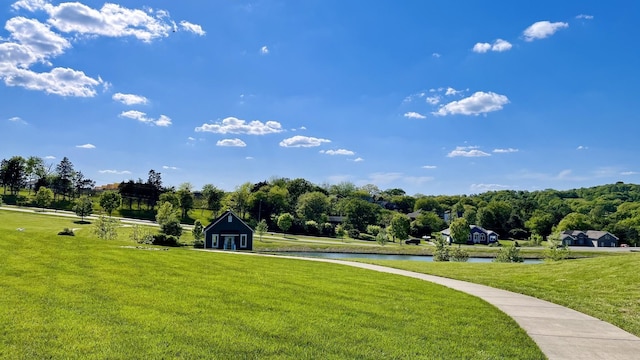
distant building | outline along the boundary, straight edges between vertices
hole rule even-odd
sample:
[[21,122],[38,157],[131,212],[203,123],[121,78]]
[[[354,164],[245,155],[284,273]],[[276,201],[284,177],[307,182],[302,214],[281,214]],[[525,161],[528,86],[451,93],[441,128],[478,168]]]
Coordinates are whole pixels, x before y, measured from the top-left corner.
[[604,231],[589,230],[585,231],[573,230],[562,231],[560,235],[560,239],[563,245],[572,246],[602,247],[617,247],[619,239],[611,233]]
[[242,220],[234,213],[230,209],[204,228],[205,239],[204,248],[227,250],[252,250],[253,238],[253,229]]
[[[476,225],[470,225],[470,232],[469,237],[467,241],[468,244],[487,244],[496,243],[499,238],[498,234],[491,230],[488,230]],[[450,234],[450,228],[441,231],[441,235],[448,243],[452,243],[453,241]]]

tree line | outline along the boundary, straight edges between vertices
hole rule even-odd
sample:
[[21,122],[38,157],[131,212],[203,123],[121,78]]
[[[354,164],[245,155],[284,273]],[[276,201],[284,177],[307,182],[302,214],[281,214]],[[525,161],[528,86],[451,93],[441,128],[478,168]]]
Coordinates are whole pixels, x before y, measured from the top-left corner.
[[[602,230],[611,232],[625,242],[636,246],[640,241],[640,185],[620,183],[561,191],[551,189],[536,191],[501,190],[469,195],[409,195],[399,187],[383,190],[372,184],[357,186],[349,181],[336,184],[315,184],[303,178],[290,179],[276,177],[256,183],[246,182],[227,192],[209,183],[197,190],[189,183],[183,183],[178,188],[162,185],[161,173],[151,169],[146,179],[122,181],[116,190],[122,200],[122,207],[132,211],[146,211],[157,215],[157,207],[169,202],[183,220],[194,210],[208,210],[216,218],[222,209],[232,209],[253,227],[263,220],[270,230],[280,229],[292,233],[330,236],[347,233],[352,237],[375,240],[382,234],[390,239],[427,236],[445,229],[455,219],[464,218],[468,224],[473,224],[495,231],[504,239],[543,239],[556,232],[564,230]],[[66,156],[57,166],[45,165],[43,160],[36,157],[24,158],[15,156],[0,163],[0,180],[6,194],[17,194],[20,189],[28,189],[30,193],[45,187],[51,190],[55,198],[72,199],[92,193],[95,183],[76,170]],[[282,229],[279,222],[287,228]]]

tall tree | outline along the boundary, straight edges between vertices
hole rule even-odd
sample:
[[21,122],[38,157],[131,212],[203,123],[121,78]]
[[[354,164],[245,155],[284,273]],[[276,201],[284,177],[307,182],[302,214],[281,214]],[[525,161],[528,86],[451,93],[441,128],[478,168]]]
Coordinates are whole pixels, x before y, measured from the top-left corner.
[[21,188],[25,186],[27,177],[26,168],[26,160],[20,156],[14,156],[8,160],[3,160],[0,165],[0,169],[1,180],[4,187],[5,195],[7,187],[8,187],[11,194],[17,194]]
[[393,217],[391,221],[391,235],[401,241],[405,240],[409,236],[410,226],[410,220],[407,216],[402,214],[396,213]]
[[305,221],[313,220],[319,223],[324,223],[323,218],[326,214],[329,208],[329,198],[322,192],[315,191],[302,194],[299,198],[296,207],[297,216]]
[[150,195],[148,199],[148,205],[150,209],[153,209],[158,201],[163,188],[162,185],[161,173],[151,169],[148,174],[148,179],[146,184],[148,185]]
[[256,235],[257,233],[259,237],[259,241],[263,242],[262,241],[262,237],[268,230],[268,226],[265,220],[263,219],[256,225],[255,229]]
[[277,225],[283,232],[283,234],[287,234],[286,233],[291,227],[293,223],[294,218],[293,217],[290,213],[283,213],[278,217],[277,221]]
[[216,218],[218,214],[222,207],[222,200],[225,194],[225,192],[211,184],[205,184],[202,189],[202,194],[204,198],[204,202],[207,209],[213,211],[213,217]]
[[362,232],[366,231],[366,226],[372,224],[376,224],[381,208],[377,205],[361,199],[351,198],[353,199],[346,199],[341,208],[346,216],[346,222],[356,229]]
[[465,244],[468,240],[470,232],[470,226],[465,218],[457,218],[452,221],[450,225],[450,235],[453,241],[454,242],[460,244]]
[[26,161],[25,165],[25,169],[29,191],[33,190],[36,191],[37,189],[35,187],[37,180],[42,178],[46,175],[46,171],[43,158],[38,157],[34,156],[30,156]]
[[230,195],[230,204],[233,209],[240,214],[242,218],[246,218],[246,213],[248,209],[251,192],[253,186],[250,182],[246,182],[235,189]]
[[193,209],[194,203],[194,197],[192,191],[192,185],[187,182],[182,184],[181,184],[177,193],[179,199],[180,207],[182,211],[182,218],[186,220],[188,213],[189,210]]
[[45,187],[40,187],[36,193],[35,200],[36,200],[36,204],[44,210],[44,209],[50,205],[53,200],[53,191]]
[[56,182],[54,188],[54,193],[61,195],[65,198],[71,193],[73,184],[74,169],[73,165],[70,160],[65,156],[61,161],[56,167],[55,171],[57,175]]

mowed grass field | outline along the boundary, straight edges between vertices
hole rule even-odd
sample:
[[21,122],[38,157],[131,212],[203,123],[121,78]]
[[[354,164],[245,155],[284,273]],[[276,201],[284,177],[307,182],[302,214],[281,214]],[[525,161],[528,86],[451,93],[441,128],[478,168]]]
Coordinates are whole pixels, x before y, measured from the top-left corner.
[[571,308],[611,323],[635,335],[640,337],[640,253],[631,253],[582,259],[578,259],[532,265],[495,263],[488,264],[466,263],[435,263],[403,261],[366,261],[366,262],[467,281],[504,289],[532,296]]
[[[127,240],[124,228],[120,240],[102,241],[91,235],[91,225],[77,225],[70,219],[0,211],[0,358],[5,359],[123,359],[142,358],[281,359],[420,359],[449,358],[500,359],[504,358],[539,359],[544,357],[535,344],[513,320],[481,300],[423,281],[343,266],[296,260],[196,251],[185,248],[157,250],[126,248],[135,245]],[[77,228],[75,237],[56,236],[63,227]]]

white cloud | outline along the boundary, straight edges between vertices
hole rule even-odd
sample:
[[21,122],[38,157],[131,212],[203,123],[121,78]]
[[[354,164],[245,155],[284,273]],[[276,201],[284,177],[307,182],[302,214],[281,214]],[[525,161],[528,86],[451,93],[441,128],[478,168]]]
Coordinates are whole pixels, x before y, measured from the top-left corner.
[[432,105],[438,105],[436,104],[440,103],[440,96],[435,95],[437,96],[426,97],[426,102]]
[[497,184],[472,184],[470,187],[472,191],[484,191],[501,190],[510,188],[510,186]]
[[246,143],[241,140],[237,138],[233,138],[235,139],[225,139],[217,141],[216,146],[227,147],[247,147]]
[[492,51],[498,52],[502,52],[510,50],[512,48],[512,44],[505,40],[501,39],[497,39],[494,43],[491,48]]
[[169,166],[165,165],[161,167],[165,170],[179,170],[179,168],[174,166]]
[[324,143],[330,143],[330,140],[326,139],[296,135],[296,136],[282,140],[279,144],[282,147],[316,147],[321,145]]
[[626,172],[621,172],[620,175],[626,176],[635,175],[639,174],[639,172],[633,171],[624,171]]
[[327,151],[321,150],[320,153],[328,155],[342,155],[351,156],[355,155],[355,152],[345,149],[340,149],[336,150],[325,150]]
[[125,171],[111,170],[100,170],[99,173],[104,174],[123,175],[128,175],[132,174],[131,171],[123,170]]
[[48,155],[50,156],[45,156],[44,159],[49,160],[54,160],[57,158],[54,156]]
[[16,123],[25,125],[29,124],[26,121],[21,118],[16,116],[17,117],[12,117],[7,120],[14,123]]
[[463,90],[456,90],[451,87],[448,87],[446,90],[445,95],[448,96],[459,95],[457,94],[463,93]]
[[421,167],[424,169],[435,169],[438,167],[436,166],[430,165],[426,165]]
[[476,52],[477,53],[484,53],[488,52],[491,48],[491,44],[489,43],[476,43],[473,47],[472,51]]
[[247,160],[254,160],[254,157],[248,156],[244,158]]
[[414,119],[425,119],[426,117],[426,116],[421,114],[417,112],[408,112],[404,114],[404,117]]
[[364,160],[363,158],[359,157],[357,158],[356,158],[352,161],[357,162],[363,162]]
[[477,147],[463,147],[459,146],[448,154],[447,153],[447,157],[486,157],[491,156],[490,154],[477,149]]
[[580,19],[591,20],[595,17],[593,15],[581,14],[580,14],[575,17],[576,19]]
[[283,131],[281,124],[275,121],[268,121],[265,123],[255,120],[248,123],[244,120],[238,119],[234,117],[227,117],[218,123],[210,124],[203,124],[202,126],[194,128],[196,132],[208,132],[222,134],[236,134],[259,135],[263,135],[275,133],[279,133]]
[[485,53],[489,51],[500,52],[508,51],[512,48],[512,44],[505,40],[501,39],[496,39],[493,44],[487,43],[476,43],[472,50],[477,53]]
[[520,151],[517,149],[512,148],[509,148],[505,149],[495,149],[494,148],[493,153],[514,153]]
[[77,145],[76,148],[89,149],[95,149],[96,147],[95,145],[88,143],[87,144],[81,145]]
[[138,95],[133,94],[129,94],[117,93],[112,96],[112,99],[126,105],[133,105],[146,104],[148,103],[148,99],[146,97]]
[[533,24],[523,31],[524,40],[530,42],[539,39],[543,39],[548,37],[552,35],[559,30],[568,27],[568,23],[562,22],[556,22],[552,23],[548,21],[540,21]]
[[263,55],[265,55],[269,54],[269,50],[267,46],[266,45],[261,47],[260,52]]
[[432,52],[432,57],[436,58],[440,58],[441,56],[442,55],[436,52],[434,52],[433,54]]
[[406,97],[403,101],[403,103],[409,103],[417,99],[419,99],[425,97],[427,94],[425,92],[421,92],[419,93],[413,94]]
[[188,141],[196,141],[196,139],[195,138],[190,136],[190,137],[187,138]]
[[586,146],[581,145],[577,147],[576,150],[586,150],[590,149]]
[[[202,36],[206,35],[206,33],[201,26],[201,25],[194,24],[184,20],[180,22],[180,27],[186,31],[191,32],[200,36]],[[175,26],[173,30],[176,30]]]
[[441,116],[460,114],[463,115],[474,115],[485,114],[489,112],[497,111],[502,109],[504,105],[509,103],[508,97],[492,92],[486,92],[479,91],[468,97],[458,101],[454,101],[440,107],[438,111],[433,113],[434,115]]
[[158,119],[149,118],[146,113],[135,110],[128,110],[130,111],[125,111],[120,114],[119,117],[133,119],[147,124],[154,125],[161,127],[169,127],[172,123],[171,119],[165,115],[161,115]]

